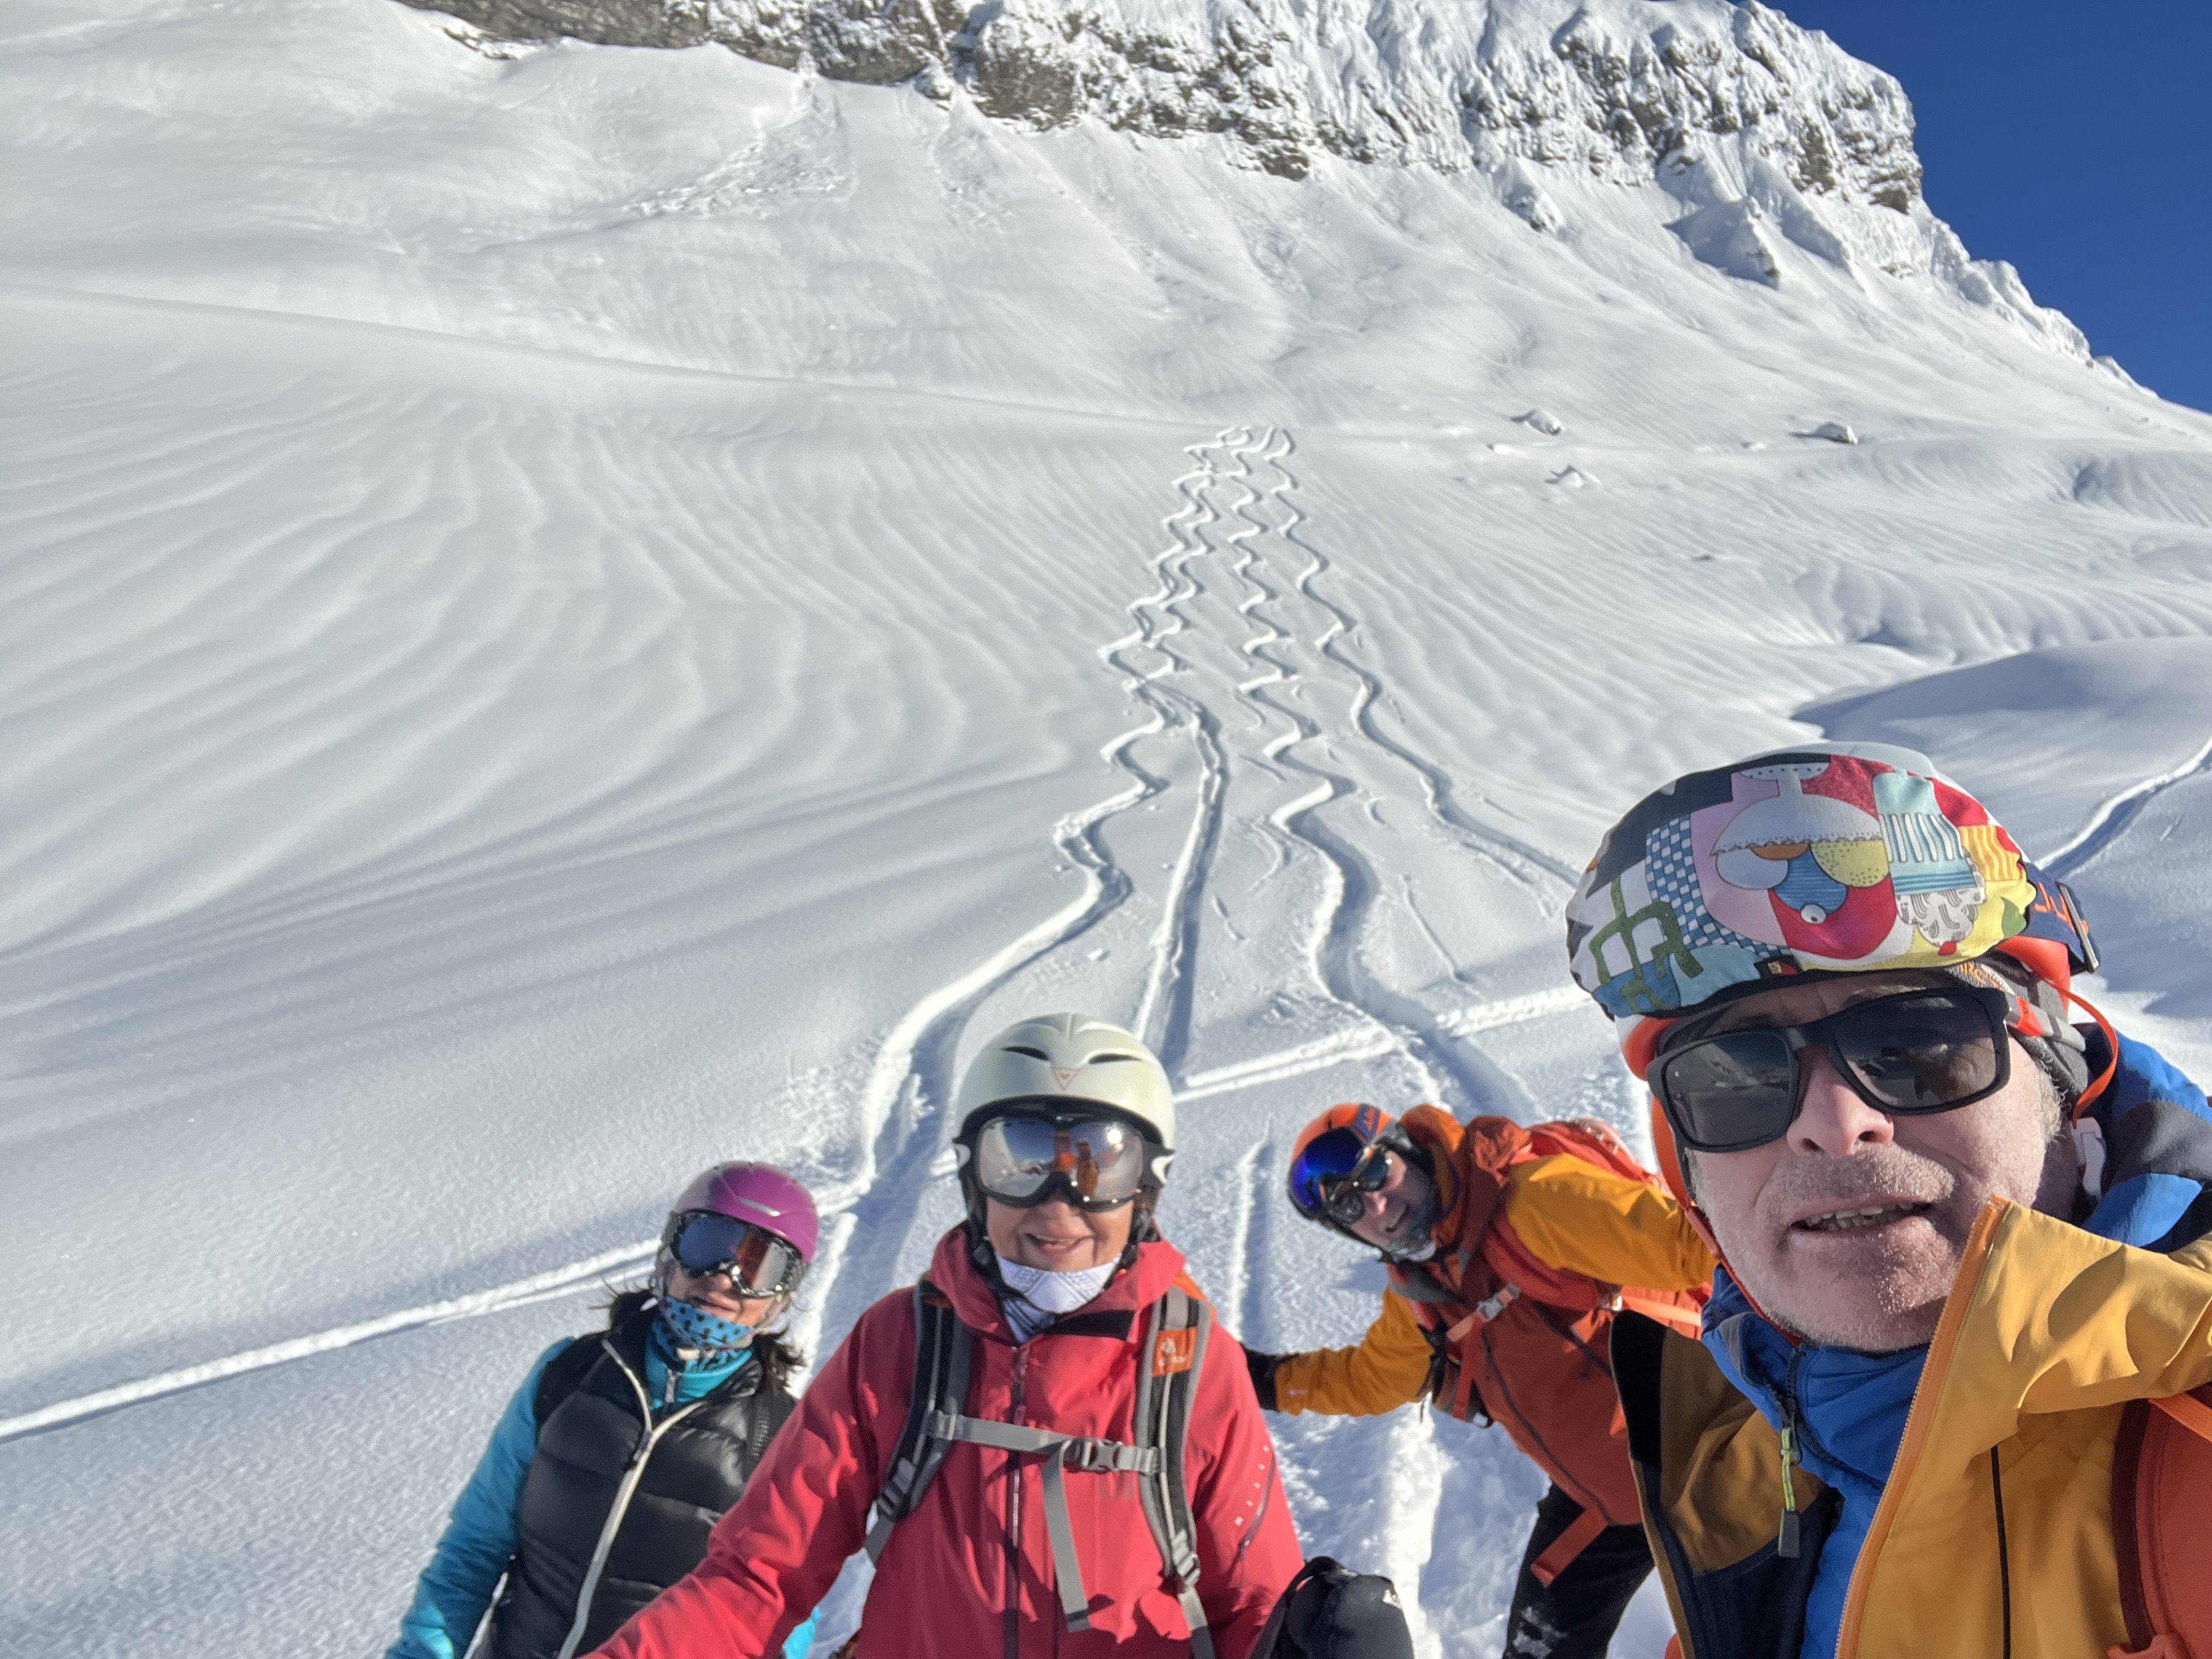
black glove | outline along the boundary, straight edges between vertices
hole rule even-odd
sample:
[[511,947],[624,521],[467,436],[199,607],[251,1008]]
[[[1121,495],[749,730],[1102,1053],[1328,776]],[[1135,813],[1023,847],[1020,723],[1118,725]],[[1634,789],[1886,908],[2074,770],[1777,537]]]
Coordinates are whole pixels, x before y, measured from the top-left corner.
[[1278,1410],[1275,1381],[1276,1369],[1290,1356],[1261,1352],[1247,1349],[1245,1352],[1249,1373],[1260,1405],[1266,1410]]
[[1356,1574],[1330,1558],[1318,1557],[1309,1562],[1285,1590],[1252,1652],[1252,1659],[1311,1659],[1319,1656],[1344,1656],[1347,1659],[1412,1659],[1413,1649],[1403,1612],[1391,1580],[1380,1576]]

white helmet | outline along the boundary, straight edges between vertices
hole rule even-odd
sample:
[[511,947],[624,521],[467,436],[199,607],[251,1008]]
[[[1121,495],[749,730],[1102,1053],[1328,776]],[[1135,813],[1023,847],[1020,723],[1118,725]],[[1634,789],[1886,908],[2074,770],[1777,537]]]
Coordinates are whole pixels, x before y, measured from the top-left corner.
[[1108,1107],[1136,1120],[1165,1152],[1174,1151],[1176,1115],[1172,1088],[1160,1062],[1137,1037],[1118,1027],[1087,1015],[1062,1012],[1020,1021],[991,1038],[964,1073],[956,1103],[960,1139],[965,1139],[978,1116],[992,1107],[1024,1101],[1044,1105],[1088,1103]]

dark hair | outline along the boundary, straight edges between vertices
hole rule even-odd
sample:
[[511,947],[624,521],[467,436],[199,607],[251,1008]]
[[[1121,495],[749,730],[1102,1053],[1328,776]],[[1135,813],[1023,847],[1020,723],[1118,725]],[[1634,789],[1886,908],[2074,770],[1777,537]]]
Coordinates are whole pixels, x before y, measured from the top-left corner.
[[[781,1332],[756,1331],[750,1348],[762,1368],[763,1386],[768,1391],[789,1393],[789,1380],[805,1367],[804,1353]],[[659,1301],[658,1291],[650,1283],[625,1289],[610,1288],[609,1299],[602,1304],[608,1315],[608,1328],[611,1331]]]

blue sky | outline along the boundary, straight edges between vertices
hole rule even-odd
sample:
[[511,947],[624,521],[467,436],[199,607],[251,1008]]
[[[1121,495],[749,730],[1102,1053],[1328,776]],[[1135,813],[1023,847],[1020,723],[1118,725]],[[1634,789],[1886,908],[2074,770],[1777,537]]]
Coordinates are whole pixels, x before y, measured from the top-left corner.
[[1915,106],[1929,204],[1954,227],[1975,257],[2011,261],[2039,302],[2063,309],[2087,333],[2094,350],[2115,356],[2139,380],[2173,401],[2212,410],[2212,0],[1779,0],[1778,9],[1898,77]]

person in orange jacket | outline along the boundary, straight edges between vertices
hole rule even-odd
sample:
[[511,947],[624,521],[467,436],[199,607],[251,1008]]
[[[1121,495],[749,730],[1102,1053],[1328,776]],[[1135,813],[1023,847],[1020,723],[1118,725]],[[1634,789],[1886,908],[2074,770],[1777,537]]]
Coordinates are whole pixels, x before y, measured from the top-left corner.
[[1425,1398],[1456,1417],[1498,1421],[1549,1476],[1508,1611],[1508,1659],[1600,1659],[1631,1598],[1651,1568],[1607,1351],[1613,1312],[1628,1304],[1693,1331],[1714,1259],[1680,1209],[1602,1124],[1581,1120],[1525,1128],[1504,1117],[1481,1116],[1463,1126],[1436,1106],[1417,1105],[1398,1121],[1370,1105],[1343,1104],[1322,1114],[1300,1134],[1291,1159],[1290,1194],[1299,1212],[1378,1249],[1390,1277],[1380,1315],[1358,1346],[1293,1354],[1247,1353],[1261,1406],[1287,1413],[1377,1414]]
[[2073,988],[2099,959],[2070,890],[2033,865],[1986,806],[1911,750],[1826,739],[1680,777],[1638,802],[1606,836],[1565,912],[1572,973],[1613,1018],[1624,1059],[1653,1089],[1656,1144],[1722,1255],[1700,1340],[1625,1314],[1611,1348],[1650,1534],[1685,1659],[1883,1659],[1897,1655],[2212,1656],[2212,1577],[2203,1572],[2212,1475],[2212,1110],[2202,1089],[2146,1045],[2115,1030]]

